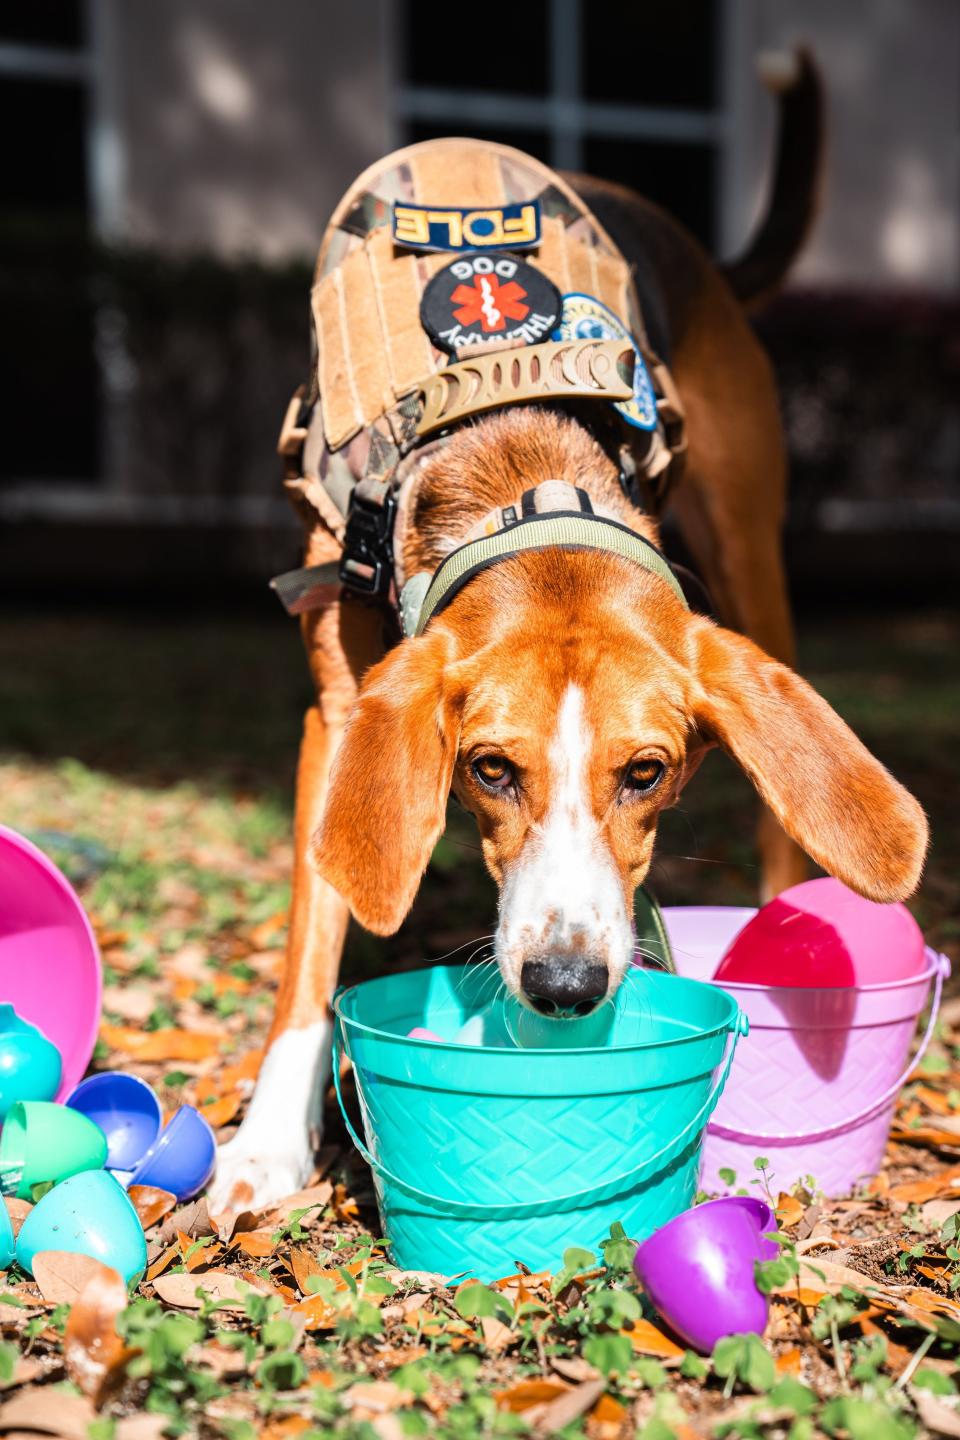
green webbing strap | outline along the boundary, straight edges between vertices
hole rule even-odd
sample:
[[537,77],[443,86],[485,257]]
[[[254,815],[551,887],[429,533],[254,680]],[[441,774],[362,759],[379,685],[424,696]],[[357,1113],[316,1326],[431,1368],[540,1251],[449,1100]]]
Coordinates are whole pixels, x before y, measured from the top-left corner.
[[604,551],[632,561],[667,583],[683,605],[688,608],[681,586],[663,556],[653,545],[631,530],[614,521],[581,512],[554,512],[528,517],[512,527],[468,543],[453,551],[438,567],[424,597],[413,634],[421,635],[428,623],[476,573],[500,561],[525,552],[557,547]]

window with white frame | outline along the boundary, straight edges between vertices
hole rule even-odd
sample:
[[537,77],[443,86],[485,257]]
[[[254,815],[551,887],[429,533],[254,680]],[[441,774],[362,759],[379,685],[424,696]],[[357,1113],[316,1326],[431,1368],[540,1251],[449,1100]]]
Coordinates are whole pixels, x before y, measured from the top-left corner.
[[438,6],[425,0],[404,0],[395,26],[398,45],[395,108],[401,136],[407,142],[457,133],[514,145],[561,169],[580,170],[629,185],[670,210],[711,247],[720,232],[718,182],[724,127],[720,78],[724,7],[719,0],[673,0],[659,5],[647,0],[521,0],[512,6],[479,13],[475,6]]

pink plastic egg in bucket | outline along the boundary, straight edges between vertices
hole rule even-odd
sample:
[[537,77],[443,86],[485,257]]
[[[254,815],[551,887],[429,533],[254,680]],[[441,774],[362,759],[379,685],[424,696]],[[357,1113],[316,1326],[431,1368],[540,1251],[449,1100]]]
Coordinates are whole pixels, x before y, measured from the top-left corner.
[[851,986],[892,982],[922,974],[926,967],[923,935],[908,909],[902,904],[880,905],[857,894],[832,877],[820,877],[789,888],[759,910],[731,941],[713,977],[718,984],[743,983],[796,987]]
[[83,1077],[92,1055],[100,1020],[102,979],[99,954],[92,928],[77,895],[57,867],[31,842],[7,827],[0,826],[0,1001],[13,1005],[18,1016],[36,1026],[58,1049],[62,1058],[62,1079],[55,1099],[62,1100]]
[[[751,1043],[738,1051],[728,1082],[706,1133],[700,1179],[707,1192],[724,1194],[730,1187],[719,1172],[733,1171],[740,1186],[757,1177],[753,1161],[762,1156],[769,1161],[769,1182],[776,1191],[811,1177],[827,1195],[842,1196],[880,1169],[898,1094],[932,1036],[949,961],[927,947],[922,970],[897,979],[843,986],[785,986],[724,980],[722,986],[749,1017]],[[710,980],[736,934],[757,912],[714,908],[666,908],[663,913],[679,975]],[[930,1018],[916,1055],[910,1055],[918,1021],[934,987]]]

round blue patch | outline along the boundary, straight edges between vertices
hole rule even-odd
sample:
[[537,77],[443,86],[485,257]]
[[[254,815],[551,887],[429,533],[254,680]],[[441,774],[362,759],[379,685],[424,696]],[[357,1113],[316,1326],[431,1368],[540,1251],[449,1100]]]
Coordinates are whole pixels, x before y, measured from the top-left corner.
[[615,407],[628,423],[635,427],[648,431],[654,430],[658,422],[655,392],[642,356],[631,334],[618,316],[594,297],[580,292],[572,292],[562,296],[562,311],[559,325],[552,333],[553,339],[612,339],[629,340],[635,351],[634,394],[632,400],[615,402]]

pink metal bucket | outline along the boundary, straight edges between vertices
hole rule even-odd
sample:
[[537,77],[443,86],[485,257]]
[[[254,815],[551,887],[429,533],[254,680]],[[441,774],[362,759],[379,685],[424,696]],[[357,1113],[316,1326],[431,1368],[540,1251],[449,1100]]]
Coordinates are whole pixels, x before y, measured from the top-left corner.
[[[926,1048],[933,1031],[949,960],[928,949],[926,971],[908,979],[861,987],[821,988],[768,987],[754,984],[724,985],[750,1019],[750,1044],[740,1047],[725,1089],[708,1128],[701,1170],[701,1185],[710,1193],[725,1193],[756,1179],[755,1158],[767,1157],[773,1189],[786,1189],[810,1176],[827,1195],[844,1195],[880,1169],[898,1093]],[[749,908],[665,908],[664,917],[678,973],[691,979],[710,980],[729,942],[755,912]],[[908,1055],[918,1019],[934,983],[930,1020],[916,1056]],[[719,1178],[724,1168],[737,1174],[733,1188]]]
[[0,1002],[11,1003],[19,1016],[37,1027],[59,1049],[63,1064],[61,1085],[56,1098],[61,1101],[83,1077],[95,1046],[100,1018],[102,981],[99,951],[88,919],[79,899],[61,872],[37,847],[16,832],[0,824]]

